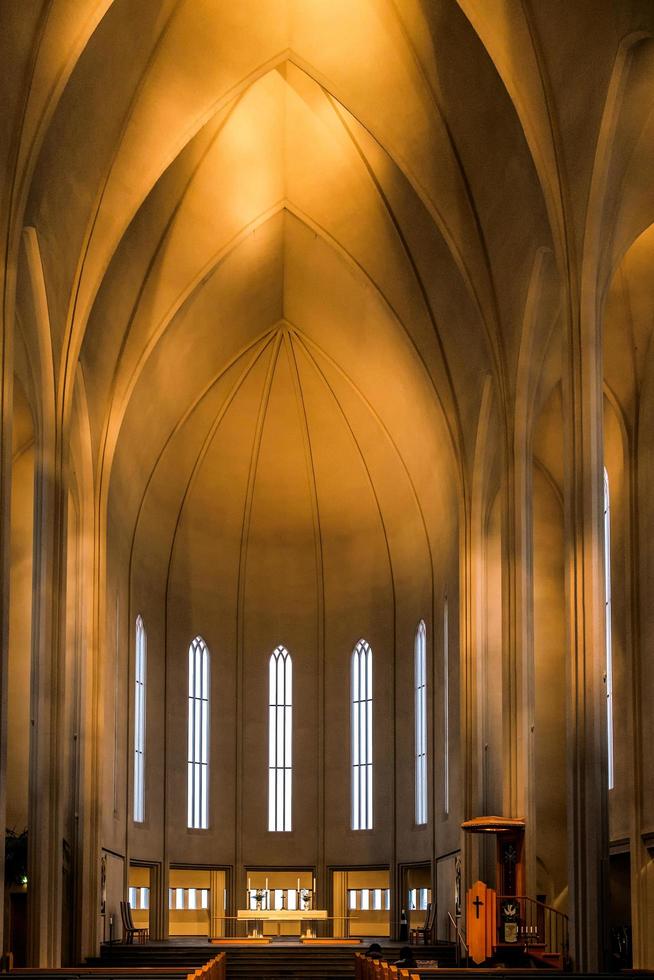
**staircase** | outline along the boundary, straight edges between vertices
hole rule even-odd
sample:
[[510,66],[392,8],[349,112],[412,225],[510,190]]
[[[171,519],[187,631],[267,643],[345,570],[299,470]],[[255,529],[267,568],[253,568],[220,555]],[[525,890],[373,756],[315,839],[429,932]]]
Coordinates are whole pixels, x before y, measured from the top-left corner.
[[304,948],[271,945],[267,947],[235,947],[227,950],[227,980],[243,980],[253,978],[260,980],[284,980],[284,978],[310,978],[310,980],[334,980],[354,977],[354,956],[351,948],[325,947],[320,948],[310,947]]
[[[229,946],[224,949],[227,960],[227,980],[288,980],[293,977],[299,980],[345,980],[354,976],[354,947],[322,946],[303,946],[272,943],[264,946]],[[220,947],[208,945],[181,945],[148,943],[143,945],[102,945],[100,957],[93,964],[107,969],[149,967],[171,968],[184,966],[194,969],[202,965],[216,953]],[[451,969],[455,967],[456,959],[454,944],[442,942],[413,948],[417,960],[436,961],[440,967]],[[399,957],[399,946],[384,947],[383,956],[391,963]]]
[[[352,947],[307,947],[271,944],[263,946],[230,946],[225,949],[228,980],[243,980],[253,978],[257,980],[286,980],[291,977],[312,980],[337,980],[354,977],[354,956]],[[98,965],[109,969],[140,966],[161,967],[188,966],[191,970],[201,965],[214,955],[219,947],[213,946],[182,946],[146,944],[142,946],[103,946]]]
[[[549,969],[563,970],[566,966],[569,946],[569,925],[568,916],[557,909],[526,896],[506,896],[498,895],[497,900],[498,943],[495,950],[497,960],[520,964],[529,962],[535,967]],[[512,943],[501,942],[503,914],[510,905],[513,909],[515,935]],[[522,950],[522,959],[518,954],[518,950]]]
[[88,965],[110,969],[121,968],[159,967],[163,968],[188,967],[192,970],[199,968],[216,955],[217,948],[208,943],[204,945],[196,944],[151,943],[141,944],[102,944],[99,957],[87,960]]

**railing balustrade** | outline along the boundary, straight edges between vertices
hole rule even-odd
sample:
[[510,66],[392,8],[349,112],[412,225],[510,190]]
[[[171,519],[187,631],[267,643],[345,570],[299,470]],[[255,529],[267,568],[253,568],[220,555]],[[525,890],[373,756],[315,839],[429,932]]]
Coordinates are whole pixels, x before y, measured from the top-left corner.
[[[553,907],[526,896],[501,896],[497,897],[497,918],[498,938],[500,943],[506,943],[508,934],[512,937],[509,941],[525,947],[540,946],[543,953],[567,957],[569,944],[568,916]],[[516,926],[510,929],[507,935],[506,926]]]
[[[457,922],[448,910],[448,941],[455,943],[456,955],[456,963],[457,967],[467,960],[469,956],[469,951],[463,934]],[[454,932],[454,941],[452,938],[452,932]]]

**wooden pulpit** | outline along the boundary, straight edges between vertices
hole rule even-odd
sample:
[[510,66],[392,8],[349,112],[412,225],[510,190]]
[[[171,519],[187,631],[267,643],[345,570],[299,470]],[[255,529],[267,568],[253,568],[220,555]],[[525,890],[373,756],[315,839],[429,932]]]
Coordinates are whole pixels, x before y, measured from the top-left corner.
[[[466,927],[468,936],[475,936],[475,953],[471,940],[468,944],[473,959],[477,964],[493,954],[493,947],[515,944],[518,940],[520,919],[520,904],[525,888],[525,862],[524,841],[525,823],[523,819],[497,816],[475,817],[462,823],[462,827],[466,832],[478,834],[493,834],[496,838],[496,877],[497,891],[489,888],[482,882],[476,882],[467,894],[466,911]],[[476,904],[477,898],[481,904],[488,900],[492,905],[492,919],[481,921],[482,916],[477,914],[482,906]],[[500,931],[496,933],[499,895]],[[485,888],[486,898],[482,892]]]
[[492,957],[496,940],[496,892],[481,881],[477,881],[468,891],[466,897],[466,940],[471,958],[477,965]]

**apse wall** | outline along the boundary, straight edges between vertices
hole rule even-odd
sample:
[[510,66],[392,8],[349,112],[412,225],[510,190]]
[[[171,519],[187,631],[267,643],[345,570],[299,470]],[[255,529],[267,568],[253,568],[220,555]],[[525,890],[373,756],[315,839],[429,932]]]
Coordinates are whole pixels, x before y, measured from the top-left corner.
[[[462,779],[459,754],[458,619],[458,513],[452,474],[442,465],[444,433],[441,426],[410,434],[422,452],[401,454],[377,415],[326,360],[310,359],[305,346],[283,324],[276,328],[238,385],[229,371],[173,433],[139,497],[141,452],[129,466],[130,442],[120,443],[108,508],[106,639],[107,657],[105,711],[106,750],[105,798],[117,801],[103,810],[103,846],[133,860],[162,863],[233,866],[239,889],[244,866],[316,866],[323,883],[326,868],[435,861],[458,850]],[[293,811],[291,832],[268,831],[268,660],[280,643],[293,657]],[[210,802],[208,830],[187,828],[188,648],[195,636],[202,636],[211,653]],[[350,667],[353,647],[363,637],[373,650],[374,823],[371,831],[351,830]],[[420,620],[427,626],[429,822],[416,825],[414,794],[414,642]],[[147,632],[145,821],[133,821],[134,623],[140,614]],[[445,723],[449,713],[449,802],[445,792]],[[411,408],[433,412],[416,389]],[[111,758],[110,743],[118,742],[117,762]]]
[[[260,410],[248,412],[251,391],[246,386],[212,439],[185,490],[178,514],[179,482],[167,466],[155,480],[140,515],[131,558],[128,703],[132,712],[134,620],[140,613],[146,626],[148,663],[146,821],[134,825],[129,805],[129,855],[142,860],[229,865],[369,865],[424,860],[458,847],[458,822],[453,818],[449,834],[443,795],[443,598],[448,592],[452,771],[451,814],[458,815],[458,531],[455,511],[442,518],[438,536],[427,526],[400,460],[379,443],[379,431],[365,413],[345,420],[325,406],[308,376],[302,376],[304,419],[299,415],[289,351],[279,348],[262,420]],[[280,643],[293,657],[293,830],[289,833],[269,833],[267,818],[268,713],[268,659]],[[211,650],[210,811],[207,831],[188,830],[186,808],[186,762],[188,647],[198,634]],[[350,666],[353,647],[363,637],[373,649],[374,725],[374,830],[350,830]],[[428,825],[416,827],[414,799],[414,640],[420,619],[426,623],[430,697],[429,762],[431,771]],[[119,547],[110,565],[120,579],[129,552],[118,533],[109,537]],[[191,442],[182,432],[170,455],[180,473]],[[254,391],[271,373],[264,360],[249,382]],[[257,445],[256,459],[239,447]]]

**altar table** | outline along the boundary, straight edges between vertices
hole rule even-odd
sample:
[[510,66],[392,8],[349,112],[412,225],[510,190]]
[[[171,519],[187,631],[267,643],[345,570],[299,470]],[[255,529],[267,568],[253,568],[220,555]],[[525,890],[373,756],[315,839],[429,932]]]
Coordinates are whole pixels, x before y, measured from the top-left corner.
[[260,932],[264,923],[300,922],[323,921],[328,919],[328,913],[326,909],[319,909],[301,910],[281,909],[249,910],[237,910],[237,920],[255,923],[255,932]]

